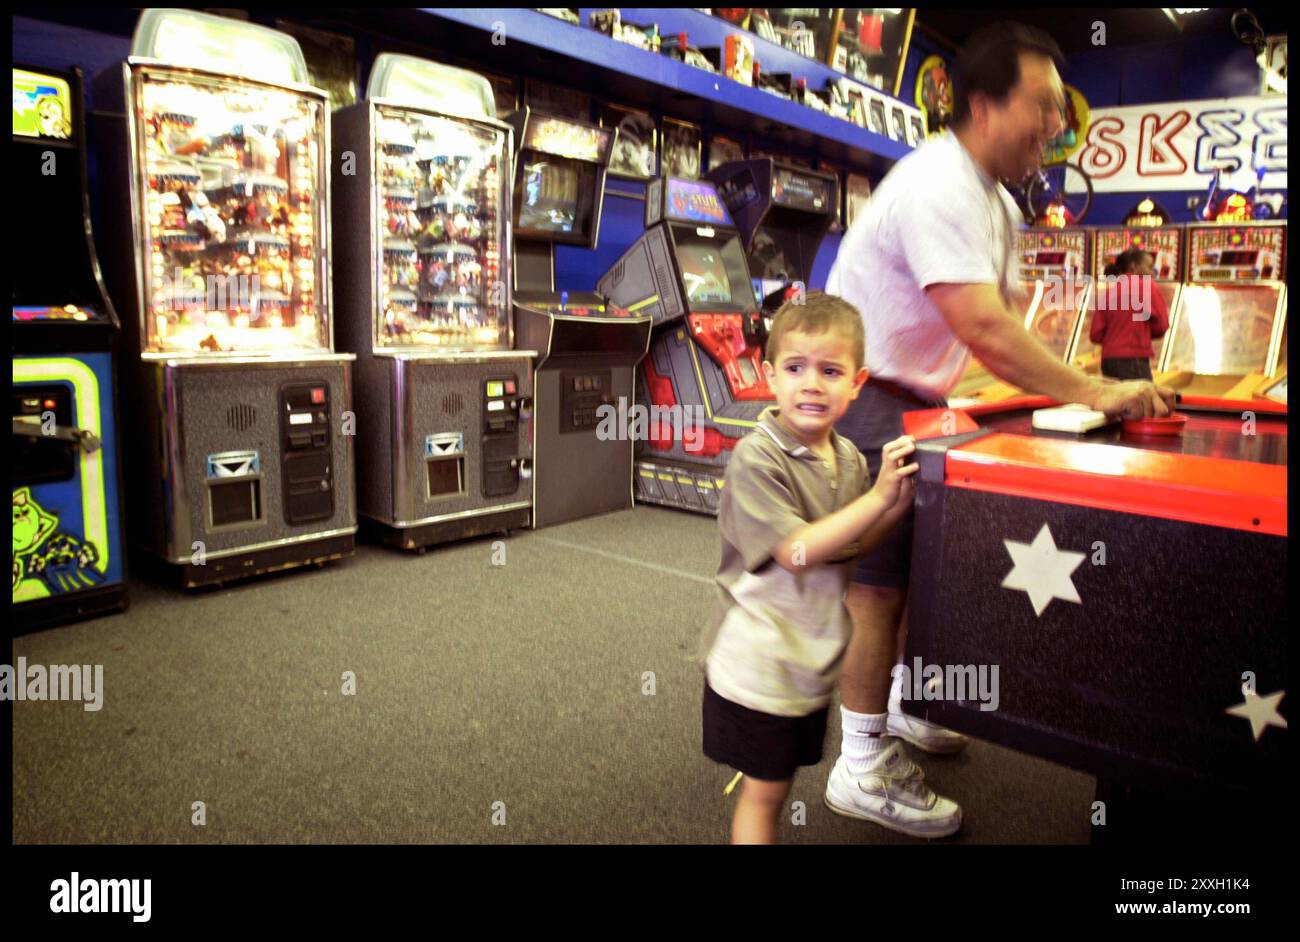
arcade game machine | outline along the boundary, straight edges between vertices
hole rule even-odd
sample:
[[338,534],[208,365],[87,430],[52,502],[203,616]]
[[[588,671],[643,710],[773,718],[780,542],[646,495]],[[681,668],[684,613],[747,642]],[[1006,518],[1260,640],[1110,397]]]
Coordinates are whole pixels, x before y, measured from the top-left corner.
[[[1100,373],[1101,347],[1090,340],[1093,317],[1101,294],[1107,288],[1103,272],[1122,253],[1132,248],[1142,249],[1154,256],[1152,287],[1161,294],[1172,317],[1181,290],[1183,251],[1185,244],[1185,229],[1180,226],[1164,226],[1155,228],[1117,227],[1098,227],[1093,234],[1092,270],[1095,277],[1095,287],[1071,348],[1070,363],[1090,374]],[[1167,331],[1163,336],[1152,340],[1154,361],[1159,363],[1165,339],[1170,335]]]
[[1286,290],[1285,278],[1286,225],[1285,221],[1188,225],[1187,279],[1174,310],[1156,381],[1184,393],[1248,400],[1285,366]]
[[716,516],[729,453],[774,399],[762,370],[761,319],[739,233],[712,183],[671,178],[656,178],[646,187],[646,231],[599,281],[598,289],[615,303],[652,316],[656,331],[638,380],[638,400],[650,406],[649,431],[637,445],[636,499]]
[[[946,674],[932,699],[922,690],[903,707],[912,715],[1095,775],[1108,806],[1107,826],[1094,831],[1095,841],[1141,829],[1131,794],[1120,807],[1108,798],[1147,788],[1166,798],[1232,792],[1248,804],[1196,801],[1197,807],[1248,807],[1252,793],[1268,809],[1290,771],[1287,733],[1276,709],[1292,627],[1288,616],[1287,407],[1257,399],[1254,434],[1242,434],[1242,403],[1185,394],[1173,419],[1109,424],[1078,435],[1037,430],[1034,413],[1052,402],[1032,396],[960,410],[927,410],[904,415],[904,430],[918,437],[917,493],[909,626],[904,664],[998,666],[999,701],[991,707],[969,693],[974,679]],[[1168,828],[1186,834],[1186,812]],[[1253,672],[1249,693],[1242,691],[1245,671]],[[1240,827],[1236,810],[1224,822]]]
[[[1082,228],[1030,228],[1017,231],[1017,249],[1024,302],[1024,322],[1026,329],[1062,361],[1066,361],[1093,287],[1090,275],[1089,231]],[[998,402],[1020,395],[1020,390],[996,377],[972,357],[970,364],[949,400],[953,406],[973,402]]]
[[704,176],[712,182],[740,232],[752,277],[762,283],[763,314],[769,319],[785,300],[785,289],[796,282],[808,287],[818,248],[837,215],[839,190],[838,177],[764,157],[719,165]]
[[136,540],[191,587],[348,556],[356,534],[349,355],[332,352],[328,227],[329,106],[327,93],[307,85],[307,69],[298,42],[285,34],[240,21],[184,10],[146,10],[138,21],[128,62],[96,77],[96,100],[106,113],[100,157],[106,219],[121,227],[106,240],[118,254],[106,271],[124,321],[128,364],[124,371],[132,518]]
[[566,118],[538,113],[524,106],[511,117],[518,145],[513,192],[514,252],[513,264],[516,343],[537,353],[533,379],[533,525],[539,527],[632,507],[633,442],[621,434],[609,435],[607,416],[629,416],[634,405],[633,372],[649,347],[651,323],[649,315],[606,304],[605,298],[595,292],[557,291],[555,283],[555,246],[561,244],[596,248],[606,175],[615,132]]
[[358,155],[355,169],[336,161],[333,170],[335,286],[341,347],[357,355],[358,510],[390,542],[405,549],[421,549],[433,543],[528,526],[531,512],[531,440],[521,413],[533,394],[529,352],[512,350],[509,262],[511,128],[496,120],[492,85],[482,76],[408,56],[385,53],[375,59],[365,100],[333,114],[333,153]]
[[15,218],[21,220],[22,238],[13,244],[12,371],[11,399],[13,424],[11,479],[13,515],[13,584],[11,617],[17,629],[27,630],[123,610],[127,607],[116,408],[116,363],[119,326],[101,279],[88,213],[82,77],[80,73],[13,67],[13,159]]

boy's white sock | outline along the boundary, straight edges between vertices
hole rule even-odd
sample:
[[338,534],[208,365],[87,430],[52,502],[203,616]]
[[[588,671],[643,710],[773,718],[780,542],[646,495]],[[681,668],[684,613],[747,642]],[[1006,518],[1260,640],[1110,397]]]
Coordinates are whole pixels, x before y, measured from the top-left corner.
[[841,753],[851,774],[861,774],[867,771],[875,759],[887,746],[886,730],[888,714],[865,714],[853,712],[841,705],[842,729],[842,742]]

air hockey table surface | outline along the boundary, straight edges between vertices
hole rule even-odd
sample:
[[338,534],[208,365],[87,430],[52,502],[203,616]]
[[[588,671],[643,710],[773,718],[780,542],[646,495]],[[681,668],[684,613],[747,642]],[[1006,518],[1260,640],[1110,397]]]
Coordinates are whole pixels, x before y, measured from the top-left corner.
[[1281,783],[1285,720],[1277,708],[1285,689],[1287,625],[1286,409],[1276,403],[1184,397],[1177,410],[1189,417],[1180,437],[1133,436],[1116,424],[1078,436],[1032,429],[1032,412],[1055,402],[1029,396],[963,410],[925,410],[905,415],[904,429],[918,438],[918,471],[908,631],[904,660],[914,680],[904,711],[960,731],[1089,772],[1108,781],[1253,790]]

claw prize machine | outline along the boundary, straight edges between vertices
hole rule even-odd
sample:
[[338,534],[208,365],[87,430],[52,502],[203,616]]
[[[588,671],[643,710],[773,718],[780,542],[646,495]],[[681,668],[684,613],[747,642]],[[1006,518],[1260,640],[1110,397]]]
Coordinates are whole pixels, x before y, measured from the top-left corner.
[[[394,545],[417,550],[433,543],[528,526],[532,509],[531,353],[512,349],[510,263],[511,127],[496,119],[492,89],[485,77],[414,57],[384,53],[375,59],[365,100],[334,114],[335,281],[342,345],[357,354],[358,498],[361,514]],[[354,168],[343,162],[355,154]]]
[[90,228],[86,186],[84,102],[80,72],[13,67],[13,160],[15,218],[21,221],[21,237],[12,246],[12,419],[11,470],[13,525],[13,586],[11,618],[17,628],[27,630],[122,610],[126,607],[116,403],[117,320],[102,281]]
[[349,355],[333,352],[328,232],[329,99],[325,92],[309,86],[305,60],[294,38],[261,26],[186,10],[147,10],[140,16],[127,63],[99,74],[95,87],[104,139],[99,152],[107,218],[122,227],[107,240],[117,249],[110,286],[124,320],[127,392],[123,412],[129,468],[128,497],[137,539],[152,555],[177,568],[187,588],[351,555],[356,527]]

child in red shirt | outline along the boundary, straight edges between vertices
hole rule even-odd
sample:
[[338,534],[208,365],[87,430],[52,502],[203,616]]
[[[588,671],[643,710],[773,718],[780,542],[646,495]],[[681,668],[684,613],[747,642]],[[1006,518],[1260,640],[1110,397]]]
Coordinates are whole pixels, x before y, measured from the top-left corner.
[[1118,281],[1102,281],[1090,331],[1090,339],[1102,348],[1101,373],[1116,380],[1152,380],[1150,360],[1153,355],[1152,340],[1162,337],[1168,329],[1169,314],[1166,302],[1152,280],[1153,256],[1140,249],[1132,248],[1120,254],[1115,263]]

